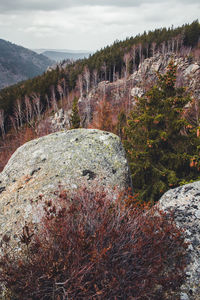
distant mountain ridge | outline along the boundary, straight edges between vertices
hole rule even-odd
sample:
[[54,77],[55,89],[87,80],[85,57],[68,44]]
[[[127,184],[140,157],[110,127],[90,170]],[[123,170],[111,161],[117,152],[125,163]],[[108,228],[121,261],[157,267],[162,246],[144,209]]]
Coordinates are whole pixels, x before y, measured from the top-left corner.
[[81,50],[65,49],[58,49],[54,48],[56,49],[43,48],[35,49],[36,48],[32,49],[31,50],[39,54],[41,54],[45,52],[46,51],[64,52],[69,53],[93,53],[93,51],[85,50]]
[[42,74],[45,70],[55,62],[51,60],[42,54],[38,54],[32,51],[21,46],[16,45],[10,42],[0,39],[0,89],[17,83],[21,81],[29,79]]
[[42,53],[42,54],[46,56],[50,59],[52,59],[58,62],[61,61],[70,59],[71,60],[75,60],[79,59],[88,58],[90,54],[91,53],[72,53],[66,52],[50,51],[46,51]]
[[91,53],[92,55],[92,52],[84,50],[77,50],[53,49],[34,49],[35,52],[46,56],[50,59],[57,61],[55,62],[60,62],[64,60],[76,60],[81,59],[88,58]]

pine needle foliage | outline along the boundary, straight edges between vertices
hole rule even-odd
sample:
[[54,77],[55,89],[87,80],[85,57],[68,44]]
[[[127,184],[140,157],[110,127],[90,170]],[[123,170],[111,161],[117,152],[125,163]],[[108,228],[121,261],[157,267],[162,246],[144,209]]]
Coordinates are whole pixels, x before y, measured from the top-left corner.
[[172,59],[167,68],[166,74],[162,75],[158,73],[158,84],[148,91],[144,97],[136,99],[136,104],[128,119],[128,124],[125,131],[127,137],[124,142],[128,155],[132,173],[133,185],[141,200],[153,202],[159,199],[162,194],[170,188],[174,187],[191,180],[196,180],[200,174],[200,162],[199,158],[200,144],[200,140],[197,134],[197,127],[189,122],[185,116],[185,106],[190,104],[192,100],[186,93],[184,88],[176,88],[176,67]]
[[78,98],[76,97],[75,96],[73,102],[72,107],[72,111],[70,121],[71,125],[71,129],[76,129],[80,127],[80,118],[78,106]]

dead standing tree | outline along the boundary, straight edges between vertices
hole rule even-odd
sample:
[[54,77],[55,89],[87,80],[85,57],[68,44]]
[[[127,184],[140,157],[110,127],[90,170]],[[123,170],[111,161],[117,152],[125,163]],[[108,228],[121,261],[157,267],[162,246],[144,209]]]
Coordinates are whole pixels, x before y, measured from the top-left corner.
[[131,54],[128,52],[126,53],[125,53],[123,58],[125,65],[125,78],[126,80],[129,75],[129,63],[131,58]]
[[157,46],[156,42],[152,42],[151,47],[152,55],[154,58],[156,51],[155,53],[156,49],[156,44]]
[[140,42],[138,45],[138,49],[139,53],[138,51],[139,55],[139,64],[141,64],[143,60],[142,49],[142,45]]
[[32,125],[33,121],[33,108],[29,97],[26,95],[24,100],[25,108],[25,114],[26,122],[30,125]]
[[86,92],[88,96],[90,84],[90,72],[88,67],[86,66],[85,65],[83,76],[85,80],[86,84]]
[[41,115],[43,107],[42,106],[41,102],[40,95],[39,95],[35,93],[33,95],[32,93],[33,105],[35,115],[39,121],[41,119]]
[[85,65],[83,76],[84,79],[86,84],[86,93],[87,97],[86,102],[86,115],[87,115],[86,117],[88,121],[89,123],[91,119],[92,108],[91,110],[91,97],[89,96],[90,80],[90,71],[88,67],[86,66]]
[[4,110],[2,109],[0,109],[0,126],[3,140],[5,136],[5,129],[4,125],[5,119]]
[[17,99],[15,105],[14,110],[14,114],[18,130],[21,126],[22,128],[23,119],[22,104],[20,99]]
[[133,66],[132,74],[133,73],[134,73],[136,69],[136,47],[137,46],[133,45],[131,51],[132,49],[131,54]]
[[80,97],[82,100],[83,96],[83,78],[82,74],[80,74],[78,75],[77,84],[80,94]]
[[53,85],[51,88],[51,106],[54,112],[56,112],[58,109],[56,97],[55,93],[55,89]]
[[57,90],[59,94],[61,102],[61,107],[63,107],[63,103],[64,91],[61,83],[58,83],[57,88]]
[[[166,49],[166,43],[164,40],[161,44],[161,50],[163,57],[165,55]],[[168,43],[169,41],[167,43],[168,47],[168,54],[170,50],[170,45],[169,47],[170,43]]]
[[104,62],[101,68],[104,74],[104,79],[106,82],[107,78],[107,66],[105,62]]
[[98,83],[98,73],[97,69],[94,69],[93,72],[93,78],[94,88],[96,88]]

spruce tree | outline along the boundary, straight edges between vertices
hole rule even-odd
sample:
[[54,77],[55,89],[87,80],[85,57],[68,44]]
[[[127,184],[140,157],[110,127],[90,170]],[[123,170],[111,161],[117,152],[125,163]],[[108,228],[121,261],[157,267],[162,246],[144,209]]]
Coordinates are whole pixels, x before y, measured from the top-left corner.
[[132,175],[133,185],[136,193],[139,193],[140,200],[153,203],[158,200],[163,193],[170,188],[176,187],[182,183],[197,179],[200,174],[200,162],[199,158],[200,144],[200,139],[197,135],[197,127],[189,123],[184,114],[185,106],[191,102],[191,98],[185,93],[185,88],[175,88],[176,78],[176,67],[172,60],[168,66],[166,74],[157,74],[158,78],[157,85],[148,91],[144,97],[137,99],[136,104],[130,115],[126,129],[127,138],[124,142],[129,158]]
[[75,96],[73,102],[72,107],[72,111],[70,119],[71,127],[71,129],[76,129],[80,127],[80,117],[78,107],[78,98],[76,97]]

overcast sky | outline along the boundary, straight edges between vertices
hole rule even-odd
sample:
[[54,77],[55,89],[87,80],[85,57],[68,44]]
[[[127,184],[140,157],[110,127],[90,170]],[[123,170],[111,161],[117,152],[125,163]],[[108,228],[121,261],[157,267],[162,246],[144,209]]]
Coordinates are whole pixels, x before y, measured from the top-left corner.
[[176,26],[191,22],[199,18],[200,14],[200,0],[0,0],[0,38],[7,40],[31,49],[35,48],[96,50],[114,42],[117,39],[121,40],[155,28]]

